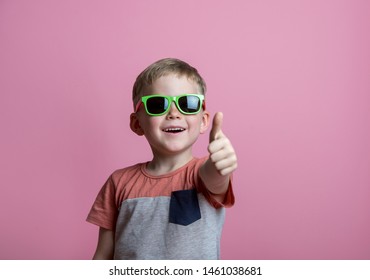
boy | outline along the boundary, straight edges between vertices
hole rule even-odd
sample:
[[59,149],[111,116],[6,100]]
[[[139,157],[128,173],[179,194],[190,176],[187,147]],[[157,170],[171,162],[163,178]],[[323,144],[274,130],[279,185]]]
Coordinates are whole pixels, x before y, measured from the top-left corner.
[[234,202],[230,174],[236,169],[237,161],[234,150],[230,142],[222,132],[221,128],[223,115],[219,112],[215,115],[210,133],[209,156],[201,159],[192,158],[192,146],[200,134],[205,133],[209,125],[210,114],[205,110],[204,96],[206,88],[205,83],[197,70],[181,60],[168,58],[157,61],[144,70],[137,78],[133,88],[134,113],[130,115],[130,126],[133,132],[140,136],[145,136],[152,150],[153,158],[150,162],[137,164],[114,172],[103,186],[86,220],[100,226],[98,244],[93,259],[219,259],[219,253],[221,233],[224,220],[224,207],[231,207]]

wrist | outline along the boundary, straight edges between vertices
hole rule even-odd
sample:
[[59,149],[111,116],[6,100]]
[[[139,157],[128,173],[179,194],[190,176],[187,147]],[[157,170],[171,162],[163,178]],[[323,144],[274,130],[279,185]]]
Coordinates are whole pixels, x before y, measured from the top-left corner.
[[206,187],[211,193],[216,194],[222,194],[226,192],[228,188],[230,179],[230,175],[221,175],[214,165],[214,164],[209,158],[201,167],[199,170],[199,175],[202,181]]

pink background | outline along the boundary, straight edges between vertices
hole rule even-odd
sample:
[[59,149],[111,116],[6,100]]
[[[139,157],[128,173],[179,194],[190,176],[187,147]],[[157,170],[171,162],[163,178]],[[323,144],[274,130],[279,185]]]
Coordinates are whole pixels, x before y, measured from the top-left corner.
[[[370,259],[370,2],[357,0],[210,1],[189,0],[183,1],[93,1],[89,0],[49,1],[45,0],[25,1],[0,0],[0,120],[1,124],[0,169],[1,182],[0,211],[0,259],[90,259],[95,249],[98,228],[85,222],[86,216],[99,189],[113,170],[152,158],[144,138],[134,135],[127,126],[131,109],[131,87],[138,73],[155,60],[165,57],[178,57],[197,67],[208,83],[207,107],[212,113],[224,111],[224,131],[232,140],[239,157],[239,168],[235,173],[234,187],[237,200],[235,207],[228,210],[222,243],[222,258],[227,259]],[[205,155],[208,136],[204,134],[196,145],[195,155]]]

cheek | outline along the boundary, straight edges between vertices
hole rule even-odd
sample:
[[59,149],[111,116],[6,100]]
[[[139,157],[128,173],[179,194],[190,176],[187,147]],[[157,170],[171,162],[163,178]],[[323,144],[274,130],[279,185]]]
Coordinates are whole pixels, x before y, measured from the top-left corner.
[[160,128],[161,118],[159,117],[148,117],[141,119],[141,125],[144,130],[144,132],[148,133],[152,133],[158,129],[159,126]]
[[158,116],[156,117],[150,117],[148,121],[149,125],[155,128],[157,128],[161,126],[161,125],[164,121],[164,117],[162,116]]
[[189,124],[193,129],[193,131],[195,131],[199,133],[199,132],[201,133],[205,132],[203,130],[203,126],[202,119],[200,118],[194,118],[196,119],[192,119]]

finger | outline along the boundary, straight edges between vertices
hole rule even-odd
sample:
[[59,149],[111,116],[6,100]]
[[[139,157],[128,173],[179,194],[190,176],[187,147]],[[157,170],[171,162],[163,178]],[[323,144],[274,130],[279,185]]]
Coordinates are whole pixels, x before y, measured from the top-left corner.
[[234,158],[228,158],[230,159],[225,159],[221,161],[220,161],[215,164],[216,168],[221,175],[225,175],[234,171],[237,167],[237,163]]
[[217,112],[214,117],[213,119],[212,128],[210,134],[210,140],[209,138],[210,143],[215,140],[219,138],[222,134],[222,129],[221,131],[223,119],[223,113],[221,112]]
[[232,166],[221,170],[218,172],[223,176],[228,175],[235,171],[237,168],[237,164],[236,164]]
[[233,150],[229,149],[228,150],[224,149],[222,150],[220,150],[210,155],[210,158],[213,163],[215,163],[224,160],[224,159],[233,158],[235,157],[235,154]]
[[211,154],[223,149],[230,150],[228,149],[232,149],[232,146],[229,139],[225,137],[223,137],[218,139],[217,139],[213,141],[209,144],[208,149],[209,153],[211,153]]

